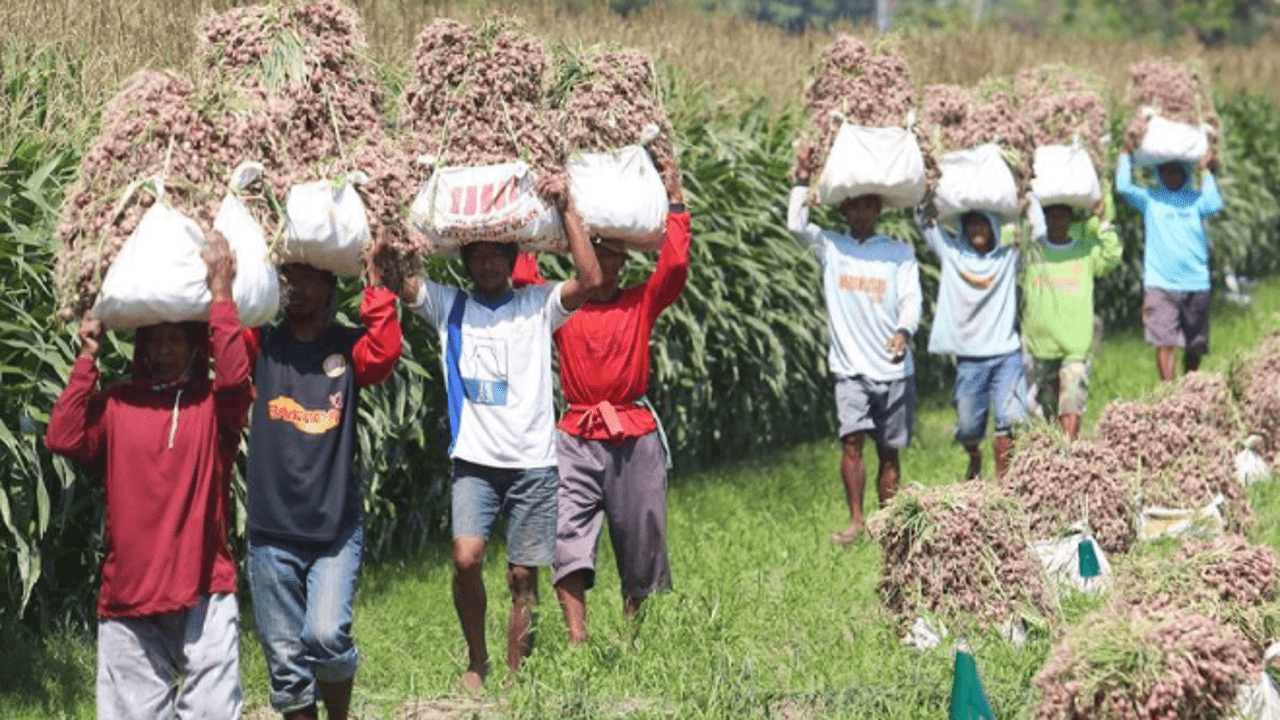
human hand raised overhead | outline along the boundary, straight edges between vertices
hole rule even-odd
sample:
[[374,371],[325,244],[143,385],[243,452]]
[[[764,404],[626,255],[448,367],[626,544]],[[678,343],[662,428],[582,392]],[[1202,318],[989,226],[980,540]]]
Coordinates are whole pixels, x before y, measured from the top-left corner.
[[535,182],[535,191],[543,200],[551,204],[563,213],[572,201],[567,175],[563,173],[555,173],[553,174],[543,174],[538,176]]
[[211,234],[202,254],[207,270],[207,283],[212,296],[212,302],[222,302],[232,299],[232,286],[236,272],[236,259],[225,237],[219,232],[215,230]]
[[85,312],[81,320],[77,333],[81,344],[78,357],[96,360],[101,351],[103,330],[101,322],[91,309]]
[[668,152],[649,149],[648,151],[652,160],[662,179],[669,203],[675,205],[680,205],[684,204],[681,173],[674,160]]

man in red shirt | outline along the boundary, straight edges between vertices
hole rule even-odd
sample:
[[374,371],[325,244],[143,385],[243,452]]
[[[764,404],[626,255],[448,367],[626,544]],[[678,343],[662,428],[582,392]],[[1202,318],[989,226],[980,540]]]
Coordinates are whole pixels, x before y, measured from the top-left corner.
[[[658,159],[670,203],[666,238],[653,273],[647,282],[621,290],[618,279],[628,257],[621,244],[602,238],[592,238],[605,282],[554,335],[560,362],[561,389],[570,406],[558,425],[557,447],[559,470],[557,534],[552,577],[568,625],[571,644],[586,642],[585,591],[594,585],[596,549],[604,518],[608,519],[628,616],[635,615],[646,595],[672,587],[666,542],[666,452],[653,411],[644,395],[648,389],[651,329],[659,314],[677,299],[689,275],[690,218],[685,209],[677,170],[668,159]],[[537,282],[536,267],[526,256],[517,269],[518,282]]]
[[[228,546],[230,475],[252,395],[249,362],[231,292],[235,260],[224,238],[215,234],[205,254],[211,296],[209,323],[168,323],[138,328],[131,380],[96,391],[99,376],[96,361],[101,349],[101,324],[89,311],[78,329],[82,345],[66,389],[53,407],[46,436],[46,447],[80,464],[105,471],[106,531],[99,600],[97,705],[99,718],[177,718],[179,713],[207,718],[237,718],[241,707],[235,561]],[[217,374],[209,380],[210,356]]]

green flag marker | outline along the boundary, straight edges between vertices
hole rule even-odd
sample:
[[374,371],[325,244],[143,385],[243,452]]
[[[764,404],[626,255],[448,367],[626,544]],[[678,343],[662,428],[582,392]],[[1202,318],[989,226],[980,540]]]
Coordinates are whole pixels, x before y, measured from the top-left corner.
[[1078,545],[1078,549],[1079,571],[1082,578],[1090,578],[1097,577],[1100,573],[1099,561],[1093,543],[1087,538],[1081,540]]
[[955,662],[949,720],[996,720],[987,698],[974,661],[971,655],[957,650],[955,657]]

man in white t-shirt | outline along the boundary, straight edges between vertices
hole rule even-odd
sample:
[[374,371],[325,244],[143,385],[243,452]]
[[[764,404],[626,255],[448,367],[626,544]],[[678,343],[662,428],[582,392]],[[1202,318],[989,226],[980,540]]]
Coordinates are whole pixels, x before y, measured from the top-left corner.
[[916,407],[914,360],[910,344],[921,317],[921,293],[916,256],[911,246],[875,231],[884,202],[878,195],[864,195],[844,200],[838,208],[849,226],[848,232],[824,230],[809,221],[807,177],[800,178],[789,199],[788,227],[801,246],[813,251],[822,268],[830,334],[829,365],[835,380],[835,392],[842,450],[840,467],[849,513],[848,523],[830,536],[835,545],[849,545],[865,531],[863,500],[867,474],[862,452],[867,435],[875,442],[878,457],[877,493],[881,508],[895,495],[900,475],[899,451],[910,444]]
[[508,582],[513,601],[508,626],[508,667],[515,673],[531,649],[532,612],[537,599],[538,567],[552,563],[556,531],[558,481],[551,359],[552,335],[603,281],[603,277],[593,248],[563,185],[540,184],[540,194],[556,203],[566,228],[577,277],[558,283],[512,289],[511,278],[518,250],[514,243],[476,242],[464,246],[461,253],[474,287],[470,293],[416,276],[401,287],[401,298],[440,333],[452,436],[450,455],[453,461],[452,518],[455,605],[469,651],[469,665],[460,682],[465,690],[478,694],[489,671],[484,627],[486,596],[481,571],[487,541],[497,515],[503,515],[507,528]]

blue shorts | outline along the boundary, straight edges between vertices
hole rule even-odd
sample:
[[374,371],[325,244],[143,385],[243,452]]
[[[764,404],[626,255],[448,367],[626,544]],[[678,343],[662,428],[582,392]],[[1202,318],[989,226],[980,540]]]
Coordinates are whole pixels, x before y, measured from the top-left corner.
[[995,435],[1011,435],[1014,426],[1024,423],[1027,417],[1025,371],[1020,350],[1008,354],[990,357],[957,357],[953,403],[958,413],[954,439],[962,445],[978,444],[984,439],[989,409],[994,408]]
[[453,538],[478,537],[488,541],[497,517],[500,513],[506,522],[507,555],[509,564],[531,567],[552,565],[556,535],[558,470],[556,466],[522,469],[496,468],[454,459],[451,503]]
[[362,519],[329,546],[251,537],[246,558],[256,627],[270,676],[270,703],[277,712],[287,713],[310,706],[319,699],[316,682],[342,682],[354,676],[360,660],[352,635],[353,605],[363,550],[364,528]]

